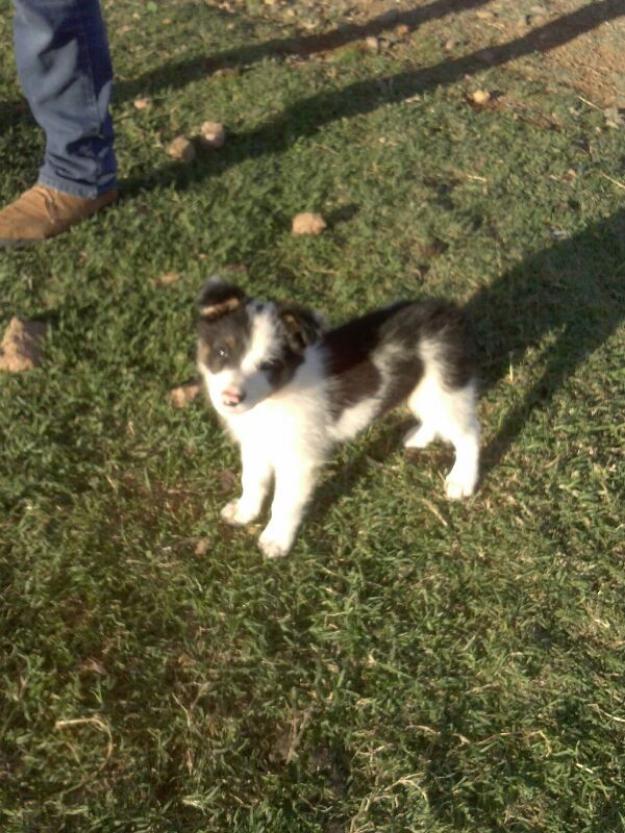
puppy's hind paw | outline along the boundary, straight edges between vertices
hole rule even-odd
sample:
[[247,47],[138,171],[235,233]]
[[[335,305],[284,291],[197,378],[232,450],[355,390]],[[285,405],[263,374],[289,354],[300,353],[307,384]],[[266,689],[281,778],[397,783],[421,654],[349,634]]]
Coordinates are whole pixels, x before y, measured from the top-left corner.
[[261,551],[266,558],[274,559],[286,556],[291,546],[288,546],[269,535],[263,532],[258,540],[258,545]]
[[241,504],[241,500],[234,500],[226,504],[221,511],[221,518],[227,523],[233,526],[244,526],[250,523],[256,519],[257,513],[247,511]]

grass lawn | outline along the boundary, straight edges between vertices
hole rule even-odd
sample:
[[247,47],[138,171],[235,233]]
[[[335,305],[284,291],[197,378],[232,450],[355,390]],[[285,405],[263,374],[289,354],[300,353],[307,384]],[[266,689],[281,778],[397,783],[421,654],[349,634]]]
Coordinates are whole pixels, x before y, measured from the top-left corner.
[[[305,58],[290,49],[299,17],[272,17],[262,3],[104,1],[118,80],[114,110],[125,197],[116,209],[37,249],[0,253],[0,331],[14,315],[48,323],[44,364],[30,373],[0,375],[0,829],[6,833],[487,833],[608,833],[625,830],[625,366],[625,131],[557,78],[541,77],[541,57],[524,42],[485,54],[461,38],[446,44],[443,1],[435,18],[367,49],[361,33]],[[439,445],[409,457],[400,448],[407,415],[398,412],[337,452],[321,483],[291,556],[275,563],[262,560],[252,531],[232,531],[219,522],[219,510],[237,491],[238,455],[202,401],[172,409],[168,391],[194,375],[194,298],[204,278],[218,271],[253,292],[311,304],[337,321],[400,296],[445,295],[467,304],[479,350],[484,473],[478,495],[461,505],[448,504],[442,491],[451,451]],[[10,48],[0,53],[0,199],[3,204],[32,182],[43,145],[20,100]],[[189,166],[171,161],[164,149],[177,134],[193,134],[206,119],[226,123],[229,140],[220,151],[201,151]],[[324,213],[329,229],[315,239],[291,236],[290,218],[305,209]],[[0,43],[10,43],[10,3],[0,0]],[[470,100],[476,89],[492,94],[483,106]],[[157,279],[170,271],[181,277],[165,286]],[[318,31],[336,27],[330,14]]]

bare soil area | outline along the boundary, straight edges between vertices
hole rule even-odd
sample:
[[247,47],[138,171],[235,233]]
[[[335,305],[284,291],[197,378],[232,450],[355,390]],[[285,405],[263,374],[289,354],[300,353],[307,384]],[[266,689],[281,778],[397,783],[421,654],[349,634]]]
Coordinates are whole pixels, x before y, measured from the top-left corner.
[[[534,77],[568,83],[597,106],[625,108],[625,5],[622,0],[504,0],[413,0],[409,3],[385,0],[265,0],[261,13],[297,25],[310,45],[311,35],[317,35],[319,51],[337,46],[336,30],[358,27],[363,38],[381,36],[399,26],[420,31],[422,36],[434,38],[463,52],[508,46],[524,55],[531,51],[534,61],[524,61],[523,71]],[[231,9],[251,5],[241,0],[226,0],[223,5]]]

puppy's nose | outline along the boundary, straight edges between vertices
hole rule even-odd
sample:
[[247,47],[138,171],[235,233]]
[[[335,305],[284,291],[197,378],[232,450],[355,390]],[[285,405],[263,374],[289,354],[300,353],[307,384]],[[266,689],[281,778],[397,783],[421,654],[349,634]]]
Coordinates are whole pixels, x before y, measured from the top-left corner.
[[233,407],[243,402],[246,396],[244,391],[233,388],[228,388],[222,392],[222,400],[225,406]]

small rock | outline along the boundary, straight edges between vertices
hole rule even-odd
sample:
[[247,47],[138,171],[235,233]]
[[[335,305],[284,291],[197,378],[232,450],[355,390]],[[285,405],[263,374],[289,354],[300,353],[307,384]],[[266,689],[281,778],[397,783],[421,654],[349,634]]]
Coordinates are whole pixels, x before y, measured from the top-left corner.
[[194,550],[195,555],[199,556],[203,556],[207,554],[209,547],[210,543],[208,539],[203,538],[198,540]]
[[167,148],[167,153],[172,159],[186,163],[192,162],[195,157],[195,149],[192,142],[187,137],[180,135],[171,142]]
[[491,99],[491,95],[489,91],[485,90],[478,89],[469,94],[468,98],[474,103],[480,106],[484,105]]
[[47,325],[41,322],[27,321],[14,317],[9,324],[0,345],[0,371],[15,373],[23,372],[35,368],[40,364],[42,359],[41,348],[41,342],[47,330]]
[[151,99],[147,98],[136,98],[133,102],[134,107],[138,110],[142,110],[146,109],[151,106]]
[[365,45],[368,50],[376,53],[380,51],[380,39],[375,36],[368,36],[365,40]]
[[452,51],[457,47],[459,42],[453,38],[449,38],[443,45],[443,50],[447,52]]
[[327,225],[323,217],[319,214],[315,213],[304,212],[298,214],[293,218],[292,225],[292,233],[295,235],[320,235]]
[[169,394],[170,403],[174,408],[181,409],[186,407],[197,397],[201,390],[201,383],[193,381],[186,383],[171,390]]
[[221,148],[225,142],[225,130],[223,124],[215,122],[207,121],[201,125],[200,129],[199,140],[204,147],[213,148]]
[[173,272],[167,272],[163,274],[154,280],[154,284],[158,286],[169,286],[177,282],[181,277],[180,273],[171,271]]

